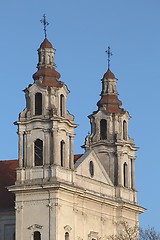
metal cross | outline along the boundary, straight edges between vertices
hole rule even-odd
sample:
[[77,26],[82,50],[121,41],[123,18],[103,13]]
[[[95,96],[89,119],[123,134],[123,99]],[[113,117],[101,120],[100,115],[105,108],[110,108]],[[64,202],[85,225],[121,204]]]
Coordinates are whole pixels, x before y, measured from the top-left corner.
[[44,32],[45,38],[47,37],[47,29],[46,28],[48,24],[49,26],[49,24],[46,19],[46,15],[44,13],[43,17],[44,18],[39,21],[44,25],[44,30],[43,28]]
[[108,60],[107,58],[108,62],[108,69],[110,69],[110,57],[113,55],[111,51],[110,50],[110,46],[108,46],[108,50],[106,50],[107,56],[108,54]]

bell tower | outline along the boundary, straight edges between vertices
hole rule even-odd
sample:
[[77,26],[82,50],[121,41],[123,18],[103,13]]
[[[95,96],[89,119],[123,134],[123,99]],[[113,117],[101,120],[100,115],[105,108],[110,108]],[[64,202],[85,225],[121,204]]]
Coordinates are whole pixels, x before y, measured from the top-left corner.
[[[134,202],[136,201],[135,180],[135,173],[134,169],[135,163],[135,152],[138,148],[134,144],[134,140],[128,136],[128,128],[130,117],[129,113],[121,107],[122,103],[118,98],[117,85],[117,80],[115,76],[110,69],[110,56],[109,54],[108,64],[108,68],[107,72],[103,75],[102,82],[102,90],[100,95],[101,97],[97,104],[98,110],[94,112],[89,116],[91,127],[91,134],[87,136],[84,145],[85,151],[94,150],[99,158],[101,163],[104,167],[113,184],[117,189],[117,197],[123,198],[123,191],[128,191],[131,193],[127,196],[132,196],[130,200]],[[110,47],[107,52],[110,53]]]
[[55,231],[51,231],[51,225],[55,227],[56,214],[54,212],[51,217],[51,209],[56,212],[55,208],[57,199],[55,196],[56,192],[55,188],[60,182],[73,183],[74,167],[74,155],[73,151],[74,135],[74,130],[77,126],[74,122],[74,116],[69,113],[66,107],[67,98],[69,91],[66,85],[60,80],[60,73],[56,71],[55,56],[55,49],[46,37],[38,49],[38,59],[37,70],[33,75],[34,84],[31,84],[24,90],[26,102],[26,107],[19,115],[19,120],[15,123],[18,127],[19,147],[18,155],[19,165],[17,171],[17,177],[15,185],[10,190],[15,192],[16,198],[15,206],[16,212],[16,240],[35,239],[42,239],[42,227],[43,229],[43,238],[48,239],[56,239]]
[[59,81],[60,75],[55,69],[54,56],[55,50],[46,37],[38,49],[39,61],[37,66],[38,70],[33,76],[34,83],[30,85],[24,90],[26,98],[26,107],[23,112],[20,113],[19,118],[16,124],[18,125],[19,145],[19,170],[17,174],[17,181],[31,181],[35,179],[48,179],[54,177],[52,169],[53,166],[60,166],[69,169],[73,169],[73,147],[74,129],[76,126],[73,115],[69,114],[66,108],[66,102],[69,91],[67,87],[63,82]]

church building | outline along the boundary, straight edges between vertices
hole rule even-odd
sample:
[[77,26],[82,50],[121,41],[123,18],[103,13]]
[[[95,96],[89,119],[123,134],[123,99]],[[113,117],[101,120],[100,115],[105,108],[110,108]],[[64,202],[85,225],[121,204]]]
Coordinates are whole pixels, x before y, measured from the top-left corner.
[[[128,136],[128,128],[130,117],[129,113],[121,107],[122,103],[118,98],[117,85],[117,79],[110,69],[110,64],[102,78],[102,90],[95,111],[89,115],[91,129],[91,133],[87,135],[83,146],[84,154],[74,154],[74,131],[77,125],[74,121],[74,116],[70,114],[66,106],[69,90],[66,84],[60,80],[60,73],[56,70],[55,57],[55,49],[45,34],[45,39],[40,45],[38,52],[38,58],[37,71],[33,75],[33,82],[24,90],[26,103],[25,109],[20,113],[16,124],[18,128],[18,137],[19,141],[18,160],[0,161],[0,180],[2,183],[0,187],[1,198],[0,203],[0,240],[7,240],[101,240],[105,240],[109,235],[117,233],[119,228],[119,222],[123,221],[127,222],[132,226],[138,223],[138,217],[144,210],[137,202],[137,193],[135,185],[135,162],[136,158],[135,153],[137,149],[134,144],[134,140]],[[110,49],[108,49],[108,57],[110,54]]]

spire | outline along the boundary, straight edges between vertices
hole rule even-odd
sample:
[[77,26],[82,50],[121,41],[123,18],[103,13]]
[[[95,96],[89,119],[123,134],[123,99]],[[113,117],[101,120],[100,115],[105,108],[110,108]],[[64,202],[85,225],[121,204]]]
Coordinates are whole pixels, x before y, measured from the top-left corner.
[[39,50],[38,48],[39,61],[37,65],[38,69],[40,69],[44,67],[47,68],[55,68],[56,66],[54,62],[55,49],[54,49],[52,45],[47,38],[47,25],[49,25],[49,23],[47,22],[45,14],[44,14],[42,19],[39,21],[43,24],[44,28],[43,27],[45,39],[44,40],[41,44]]
[[110,49],[110,46],[108,46],[108,50],[104,51],[107,53],[108,57],[107,61],[108,63],[108,69],[106,73],[104,74],[103,78],[108,79],[108,78],[113,79],[115,78],[114,74],[110,71],[110,59],[112,55],[113,57],[113,55]]
[[120,100],[118,99],[117,84],[117,80],[114,74],[111,72],[110,67],[110,57],[113,55],[111,51],[109,46],[108,49],[106,52],[108,56],[108,60],[107,58],[108,64],[108,69],[106,73],[104,73],[102,80],[102,85],[101,98],[98,102],[97,105],[99,109],[102,109],[108,112],[113,112],[113,113],[121,111],[120,107],[122,104]]
[[41,23],[43,23],[44,27],[44,32],[45,38],[41,44],[38,50],[38,62],[37,66],[38,70],[33,76],[33,78],[36,82],[36,80],[41,80],[43,85],[47,86],[51,86],[60,87],[63,85],[62,83],[58,81],[60,77],[60,73],[55,70],[56,66],[55,62],[54,61],[55,54],[55,50],[54,48],[47,38],[47,32],[46,27],[50,24],[46,21],[46,17],[44,13]]

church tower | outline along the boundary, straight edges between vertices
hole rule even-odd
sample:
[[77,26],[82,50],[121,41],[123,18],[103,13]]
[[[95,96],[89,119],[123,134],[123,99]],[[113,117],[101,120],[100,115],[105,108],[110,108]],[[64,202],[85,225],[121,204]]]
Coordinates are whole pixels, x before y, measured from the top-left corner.
[[60,166],[72,170],[73,168],[73,148],[74,128],[77,126],[74,123],[74,117],[66,110],[66,102],[69,91],[67,87],[63,82],[59,81],[60,75],[55,69],[56,66],[54,60],[55,49],[46,37],[38,49],[39,61],[37,66],[38,70],[33,76],[34,83],[30,85],[24,90],[26,98],[26,107],[22,113],[20,114],[18,122],[17,120],[19,140],[19,166],[21,169],[18,173],[18,181],[31,181],[35,179],[42,179],[43,175],[43,181],[53,177],[53,172],[50,166],[53,165]]
[[[55,57],[55,49],[46,37],[46,21],[45,16],[43,20],[45,33],[45,38],[38,50],[38,58],[37,71],[33,76],[34,82],[25,89],[26,107],[20,114],[17,122],[19,142],[19,154],[18,159],[19,165],[17,169],[17,178],[14,186],[9,187],[9,190],[15,193],[16,199],[15,203],[16,219],[16,240],[24,240],[28,239],[35,240],[106,240],[109,235],[117,233],[119,228],[119,222],[126,221],[132,226],[138,223],[138,216],[145,210],[138,205],[136,197],[135,180],[135,153],[136,149],[133,139],[129,138],[128,133],[128,126],[130,117],[128,112],[121,108],[121,102],[118,98],[117,86],[117,79],[111,71],[108,63],[108,69],[102,79],[102,88],[101,97],[97,104],[98,110],[92,113],[89,117],[91,125],[91,133],[87,136],[83,147],[85,151],[83,154],[74,155],[73,149],[74,139],[74,130],[77,126],[74,122],[74,117],[68,111],[66,107],[67,98],[69,91],[67,87],[60,79],[60,73],[56,72]],[[108,49],[108,55],[110,58],[110,49]]]
[[108,68],[107,72],[103,75],[102,82],[102,90],[100,95],[101,97],[97,104],[98,110],[94,112],[89,116],[91,127],[91,134],[86,137],[85,146],[84,144],[85,151],[92,149],[94,150],[113,184],[117,189],[117,197],[123,197],[124,192],[128,192],[128,196],[130,196],[130,200],[134,202],[136,201],[135,180],[135,151],[139,149],[134,145],[134,140],[128,136],[128,128],[130,117],[129,113],[121,107],[122,103],[118,98],[117,85],[117,80],[115,76],[110,69],[110,48],[108,48],[109,57],[108,62]]
[[[17,179],[14,188],[16,199],[15,207],[16,211],[16,239],[18,240],[35,239],[33,240],[44,239],[56,239],[55,233],[50,231],[54,224],[56,212],[50,217],[52,205],[49,199],[54,198],[54,206],[56,206],[56,197],[53,196],[57,186],[54,186],[54,192],[50,191],[50,184],[58,180],[72,182],[73,180],[74,158],[73,152],[74,134],[74,130],[77,125],[74,122],[74,116],[69,113],[66,107],[66,103],[69,92],[67,86],[60,80],[60,73],[56,71],[55,56],[55,50],[54,48],[45,35],[45,39],[41,44],[38,50],[38,62],[37,67],[38,69],[33,76],[34,83],[29,85],[24,91],[26,100],[26,107],[19,115],[19,120],[15,123],[18,127],[19,147],[18,155],[19,165],[17,171]],[[42,235],[42,228],[46,227]],[[39,221],[41,217],[43,220]],[[46,236],[44,238],[40,235]]]

